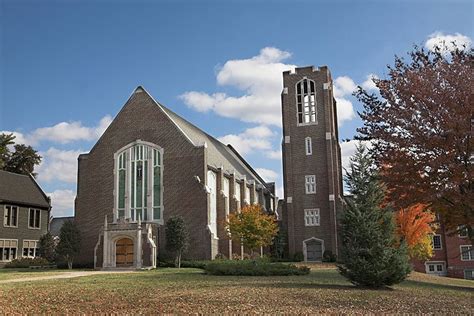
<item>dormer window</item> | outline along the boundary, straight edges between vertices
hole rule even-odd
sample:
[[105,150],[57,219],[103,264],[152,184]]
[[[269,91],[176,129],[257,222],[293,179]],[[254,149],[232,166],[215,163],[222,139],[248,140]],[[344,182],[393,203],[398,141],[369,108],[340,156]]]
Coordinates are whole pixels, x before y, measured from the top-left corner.
[[306,78],[296,83],[297,113],[298,124],[309,124],[316,123],[316,109],[315,86],[315,82]]

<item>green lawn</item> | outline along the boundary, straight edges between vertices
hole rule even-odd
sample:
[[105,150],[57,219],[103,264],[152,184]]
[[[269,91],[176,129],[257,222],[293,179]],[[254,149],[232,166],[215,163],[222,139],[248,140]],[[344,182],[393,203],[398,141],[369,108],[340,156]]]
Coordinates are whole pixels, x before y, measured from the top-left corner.
[[474,281],[460,280],[427,276],[423,274],[413,273],[408,280],[392,289],[380,290],[358,289],[340,277],[335,269],[314,269],[308,276],[276,277],[225,277],[204,275],[200,269],[177,269],[168,268],[152,271],[146,271],[128,274],[101,275],[71,279],[28,282],[12,284],[0,284],[0,314],[11,313],[127,313],[131,314],[144,313],[250,313],[254,312],[269,313],[290,313],[294,314],[329,313],[341,312],[346,313],[384,312],[415,313],[419,312],[469,314],[473,307]]
[[66,270],[60,270],[56,269],[52,270],[42,270],[22,269],[0,269],[0,281],[15,279],[35,277],[42,276],[55,275],[65,273],[69,272]]

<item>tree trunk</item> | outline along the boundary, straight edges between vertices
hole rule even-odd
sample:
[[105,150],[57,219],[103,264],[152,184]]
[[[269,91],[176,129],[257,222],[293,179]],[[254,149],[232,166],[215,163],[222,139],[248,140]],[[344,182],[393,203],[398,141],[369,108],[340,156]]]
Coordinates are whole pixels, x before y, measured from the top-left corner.
[[68,267],[69,270],[72,270],[72,266],[73,262],[72,257],[71,259],[68,255],[67,259]]
[[181,251],[179,251],[178,254],[178,267],[180,270],[181,264]]

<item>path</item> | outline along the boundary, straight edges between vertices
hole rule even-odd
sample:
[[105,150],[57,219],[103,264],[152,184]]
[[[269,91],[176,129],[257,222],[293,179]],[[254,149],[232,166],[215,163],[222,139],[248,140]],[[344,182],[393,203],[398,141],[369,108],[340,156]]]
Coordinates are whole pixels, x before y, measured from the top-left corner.
[[106,274],[129,273],[134,273],[134,270],[127,270],[125,271],[76,271],[66,272],[55,275],[42,276],[34,277],[29,277],[13,279],[5,280],[0,281],[0,284],[11,283],[23,282],[34,281],[44,280],[59,279],[65,279],[97,275],[102,274]]

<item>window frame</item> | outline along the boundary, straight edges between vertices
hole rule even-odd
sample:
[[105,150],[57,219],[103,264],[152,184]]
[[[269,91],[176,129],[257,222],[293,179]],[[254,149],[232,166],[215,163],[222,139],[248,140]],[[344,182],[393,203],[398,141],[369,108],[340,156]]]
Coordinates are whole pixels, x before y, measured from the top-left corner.
[[[305,194],[316,194],[317,189],[316,182],[316,176],[314,175],[305,175]],[[311,181],[312,180],[314,181]]]
[[[39,240],[25,240],[27,239],[23,240],[22,249],[22,257],[25,258],[34,258],[38,256],[39,256]],[[30,247],[29,248],[29,243],[34,243],[35,247]],[[30,254],[30,249],[33,249],[33,256],[28,255]],[[26,257],[25,255],[24,255],[25,249],[28,249]],[[27,243],[28,245],[28,247],[25,247],[25,243]]]
[[310,137],[306,137],[305,140],[305,152],[307,156],[312,155],[312,138]]
[[[40,230],[41,228],[41,216],[42,218],[41,212],[42,214],[41,209],[31,208],[29,208],[28,215],[28,228],[31,229]],[[29,225],[31,224],[31,212],[34,211],[33,216],[33,226]],[[39,220],[37,216],[35,215],[39,214]],[[38,227],[36,227],[36,223],[38,222]]]
[[[432,237],[432,242],[433,250],[434,250],[438,251],[443,249],[442,244],[442,236],[439,234],[433,234]],[[435,243],[434,241],[435,237],[439,237],[439,248],[437,248],[435,247]]]
[[[296,114],[297,126],[313,125],[317,124],[318,119],[317,112],[317,104],[316,83],[314,80],[304,77],[295,84],[295,94]],[[308,97],[308,112],[305,111],[305,99],[306,94]],[[309,121],[306,121],[306,115],[310,116],[309,117]],[[304,92],[305,85],[307,88],[307,93]],[[300,90],[297,89],[300,84],[301,86]],[[314,121],[311,119],[314,114]],[[313,100],[311,100],[311,96],[314,96]],[[314,86],[314,90],[310,89]],[[301,111],[298,110],[301,106]],[[308,82],[303,84],[306,80]],[[300,119],[300,114],[301,116],[301,122]],[[311,87],[311,83],[313,84]]]
[[[426,261],[425,264],[425,271],[427,274],[431,274],[444,275],[447,273],[446,264],[446,262],[444,261]],[[440,270],[438,270],[438,268],[440,265],[442,269]],[[431,271],[431,266],[434,269],[432,270]]]
[[[138,214],[141,214],[141,221],[164,224],[164,203],[163,199],[164,193],[163,177],[164,171],[164,150],[160,146],[153,143],[140,140],[137,140],[121,148],[114,153],[114,221],[122,217],[133,222],[138,222]],[[125,178],[124,209],[119,208],[120,191],[120,171],[125,169]],[[159,184],[158,188],[159,192],[159,205],[154,205],[155,201],[155,168],[159,168]],[[137,200],[137,185],[136,181],[141,181],[141,193],[142,199],[141,206],[137,207],[134,202],[132,205],[132,199]],[[141,178],[135,170],[139,167],[135,164],[142,161],[141,168]],[[158,216],[155,216],[155,210],[158,210]]]
[[[460,260],[463,261],[474,261],[474,249],[472,245],[461,245],[459,246],[460,252]],[[463,251],[462,247],[466,247],[470,250],[468,251]],[[463,256],[465,254],[467,254],[469,258],[468,259],[464,259]]]
[[[6,205],[4,205],[3,222],[3,226],[9,228],[18,228],[19,216],[19,211],[20,207],[16,205],[8,204]],[[14,207],[16,211],[15,221],[16,219],[16,225],[11,225],[12,219],[14,218],[12,210],[13,210]],[[10,213],[9,217],[10,225],[7,225],[7,220],[6,222],[7,214],[7,210],[8,206],[10,209]]]
[[[462,226],[458,226],[458,237],[461,238],[466,238],[468,237],[468,233],[467,229],[463,224]],[[462,234],[462,232],[465,232],[465,234]]]
[[[318,208],[315,208],[311,209],[304,209],[304,216],[305,226],[307,227],[320,226],[320,209]],[[312,218],[312,222],[311,220]]]
[[[10,262],[13,260],[18,258],[18,239],[0,239],[0,262]],[[8,249],[9,257],[11,256],[11,250],[14,249],[15,249],[15,254],[12,259],[11,257],[8,261],[4,259],[5,255],[5,249]],[[16,245],[16,247],[12,247],[10,243],[10,245],[11,246],[7,247],[5,245],[6,242],[12,243],[13,241]]]

